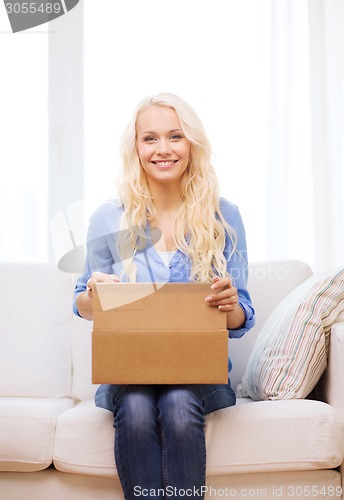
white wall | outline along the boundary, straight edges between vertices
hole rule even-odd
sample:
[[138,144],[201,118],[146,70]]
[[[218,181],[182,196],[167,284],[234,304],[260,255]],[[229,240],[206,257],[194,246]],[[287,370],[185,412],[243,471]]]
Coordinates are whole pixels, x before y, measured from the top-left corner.
[[102,8],[96,8],[93,2],[85,2],[85,170],[87,212],[90,212],[107,197],[115,193],[114,183],[119,162],[118,149],[120,134],[128,121],[137,102],[147,95],[162,91],[173,91],[185,98],[200,115],[210,139],[214,155],[214,164],[219,177],[222,195],[238,204],[245,222],[251,259],[264,259],[266,252],[265,230],[268,151],[268,119],[270,32],[270,0],[244,0],[218,0],[212,3],[207,0],[176,0],[171,4],[153,0],[148,4],[139,0],[117,2],[102,0]]

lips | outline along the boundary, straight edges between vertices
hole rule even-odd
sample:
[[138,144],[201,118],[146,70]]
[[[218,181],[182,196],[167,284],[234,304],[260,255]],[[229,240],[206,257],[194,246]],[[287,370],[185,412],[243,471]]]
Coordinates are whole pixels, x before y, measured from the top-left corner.
[[161,168],[168,168],[173,166],[178,160],[167,160],[163,161],[159,160],[160,161],[152,161],[150,162],[157,166]]

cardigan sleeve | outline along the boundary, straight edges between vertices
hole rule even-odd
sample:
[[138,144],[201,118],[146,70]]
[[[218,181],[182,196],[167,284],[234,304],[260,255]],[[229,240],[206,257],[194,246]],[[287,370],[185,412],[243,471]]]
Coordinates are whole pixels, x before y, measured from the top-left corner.
[[247,254],[246,235],[244,226],[241,215],[237,206],[225,200],[221,199],[220,205],[222,214],[227,222],[233,230],[235,234],[234,240],[227,235],[226,242],[225,253],[227,260],[227,270],[232,280],[232,284],[238,289],[239,304],[245,314],[245,323],[241,328],[229,330],[229,338],[239,338],[245,334],[248,330],[254,326],[255,322],[255,313],[247,287],[248,273],[248,263]]

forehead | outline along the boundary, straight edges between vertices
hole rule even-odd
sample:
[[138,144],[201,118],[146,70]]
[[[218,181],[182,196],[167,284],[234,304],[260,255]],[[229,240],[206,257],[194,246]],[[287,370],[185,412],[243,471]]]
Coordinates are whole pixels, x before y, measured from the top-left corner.
[[168,131],[181,128],[177,113],[175,111],[173,108],[162,106],[152,105],[139,113],[137,117],[136,123],[136,127],[138,132],[151,131]]

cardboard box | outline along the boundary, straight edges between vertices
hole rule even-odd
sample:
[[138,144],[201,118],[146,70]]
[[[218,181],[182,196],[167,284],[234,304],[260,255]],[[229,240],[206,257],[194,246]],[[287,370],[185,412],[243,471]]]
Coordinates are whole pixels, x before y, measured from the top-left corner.
[[228,333],[226,327],[226,314],[208,305],[204,299],[211,292],[209,284],[181,283],[154,284],[148,283],[100,283],[95,286],[93,301],[94,319],[92,341],[92,383],[135,384],[173,384],[228,383]]

